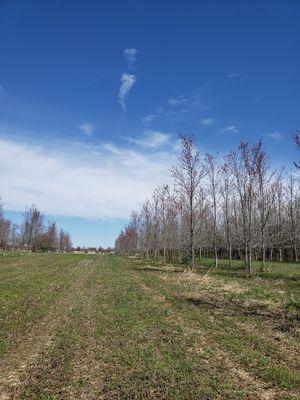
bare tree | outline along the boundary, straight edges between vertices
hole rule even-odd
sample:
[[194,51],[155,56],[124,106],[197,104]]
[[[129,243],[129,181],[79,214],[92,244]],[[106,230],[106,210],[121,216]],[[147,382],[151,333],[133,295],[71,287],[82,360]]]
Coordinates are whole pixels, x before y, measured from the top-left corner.
[[0,248],[7,249],[23,249],[25,248],[34,251],[40,250],[43,251],[47,250],[51,251],[55,251],[58,247],[64,251],[70,251],[72,247],[72,241],[69,233],[61,231],[60,240],[58,240],[57,226],[55,221],[48,221],[47,225],[45,228],[44,219],[44,215],[39,211],[37,207],[33,205],[29,208],[27,208],[23,214],[23,222],[19,225],[5,218],[3,201],[2,202],[0,197]]
[[9,246],[9,242],[11,226],[11,222],[7,219],[5,218],[4,213],[4,205],[0,197],[0,247],[1,249],[5,249]]
[[227,245],[227,249],[229,261],[229,268],[232,264],[232,241],[233,220],[234,220],[233,216],[234,206],[232,196],[233,187],[232,186],[232,178],[228,159],[226,156],[224,163],[221,167],[221,174],[222,180],[221,178],[222,183],[220,188],[221,194],[223,201],[222,206],[224,225],[225,240]]
[[236,188],[240,217],[242,226],[245,260],[245,270],[248,276],[251,276],[252,270],[252,252],[253,248],[254,226],[255,202],[255,189],[256,175],[256,158],[260,149],[260,143],[250,147],[248,143],[244,143],[242,142],[239,147],[239,153],[232,152],[229,157]]
[[258,218],[261,251],[262,257],[261,272],[265,271],[266,254],[267,236],[270,233],[269,224],[271,220],[271,213],[274,208],[275,197],[277,190],[277,186],[279,183],[280,177],[275,178],[275,171],[270,170],[270,160],[263,149],[261,141],[257,147],[255,159],[254,158],[256,173],[256,189],[255,191],[256,195]]
[[151,205],[149,200],[148,200],[143,204],[141,216],[142,238],[142,247],[144,251],[144,255],[148,260],[150,255],[151,237],[152,220],[151,215]]
[[48,221],[47,226],[47,227],[43,236],[44,236],[44,247],[49,251],[56,251],[58,247],[58,239],[57,226],[55,221]]
[[193,136],[184,135],[180,135],[180,153],[178,161],[178,165],[172,167],[171,172],[174,179],[178,186],[181,193],[187,201],[188,206],[189,226],[189,252],[191,259],[191,265],[194,269],[195,263],[194,231],[196,220],[196,214],[195,210],[197,191],[199,187],[202,175],[200,161],[200,156]]
[[29,250],[36,251],[38,247],[39,241],[44,230],[44,217],[42,213],[38,210],[36,206],[32,205],[28,210],[27,208],[23,214],[23,222],[21,226],[21,231],[22,245],[26,245],[29,246]]
[[153,199],[156,205],[156,209],[158,218],[158,223],[160,228],[159,231],[159,235],[161,239],[162,244],[163,256],[163,262],[166,263],[167,245],[167,203],[169,195],[169,189],[168,185],[164,185],[164,186],[156,188],[153,195]]
[[12,248],[14,249],[18,249],[20,246],[21,241],[19,240],[21,239],[20,234],[20,228],[18,224],[14,223],[15,224],[11,224],[10,235],[10,243]]
[[[293,139],[295,143],[297,148],[300,149],[300,130],[298,130],[293,137]],[[294,164],[296,167],[296,168],[300,169],[300,165],[296,162],[294,162]]]
[[212,218],[212,227],[213,243],[215,264],[215,268],[219,267],[218,266],[218,242],[217,233],[218,228],[217,223],[218,201],[217,197],[219,192],[218,171],[218,167],[216,163],[216,157],[208,153],[205,158],[205,171],[208,181],[208,191],[211,202]]
[[[116,242],[116,250],[127,254],[137,251],[148,258],[161,258],[165,262],[173,260],[184,261],[188,260],[190,265],[195,266],[195,253],[210,257],[213,253],[217,267],[219,258],[229,258],[230,267],[234,258],[245,260],[245,272],[250,277],[252,273],[252,259],[261,261],[260,272],[266,269],[266,262],[275,259],[297,262],[300,244],[300,196],[299,187],[295,175],[287,182],[271,167],[271,163],[263,148],[261,141],[252,146],[247,143],[241,143],[238,149],[226,156],[221,166],[214,157],[208,154],[202,163],[194,139],[188,136],[181,136],[181,148],[178,165],[172,167],[171,172],[175,182],[171,191],[168,185],[155,188],[152,198],[144,203],[140,212],[136,214],[134,220],[139,223],[130,223],[119,236]],[[132,246],[133,241],[137,244]]]
[[284,219],[284,199],[286,191],[281,178],[278,182],[275,198],[274,207],[273,221],[274,237],[274,242],[278,249],[279,257],[279,261],[282,262],[283,260],[283,250],[285,242],[285,238]]
[[300,200],[296,198],[295,191],[296,193],[296,179],[294,175],[290,175],[290,177],[288,185],[288,211],[290,227],[290,238],[293,251],[293,257],[295,262],[298,262],[297,239],[297,207],[296,209],[297,200],[299,201]]
[[62,229],[61,229],[59,233],[59,251],[63,253],[69,252],[71,250],[72,246],[72,242],[70,234]]

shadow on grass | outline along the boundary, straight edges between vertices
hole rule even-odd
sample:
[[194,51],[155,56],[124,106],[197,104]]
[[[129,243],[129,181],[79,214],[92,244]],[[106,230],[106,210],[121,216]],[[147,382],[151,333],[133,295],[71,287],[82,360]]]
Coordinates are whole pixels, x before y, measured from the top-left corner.
[[204,312],[218,314],[216,315],[227,317],[251,317],[266,321],[271,328],[279,330],[289,330],[300,325],[300,315],[298,311],[293,312],[277,311],[270,310],[266,304],[253,303],[249,304],[241,302],[230,302],[222,298],[211,296],[199,296],[197,297],[182,297],[179,299],[199,308]]
[[263,304],[247,304],[239,302],[231,302],[227,301],[222,298],[218,298],[211,296],[204,297],[202,296],[197,297],[187,297],[183,299],[193,305],[207,310],[214,309],[219,310],[225,315],[255,316],[262,316],[268,318],[281,318],[281,314],[268,310],[267,306]]
[[243,279],[261,278],[267,281],[285,280],[285,281],[293,283],[300,283],[300,275],[284,273],[284,272],[280,273],[268,271],[269,272],[261,272],[256,270],[252,271],[251,277],[248,276],[244,268],[245,267],[228,267],[224,268],[224,266],[217,268],[203,266],[199,267],[197,266],[196,270],[200,273],[205,273],[210,270],[212,275],[216,275],[221,277],[225,277]]
[[296,282],[299,281],[300,283],[300,275],[292,274],[287,274],[283,272],[282,273],[270,272],[257,272],[256,271],[255,276],[269,280],[284,280]]

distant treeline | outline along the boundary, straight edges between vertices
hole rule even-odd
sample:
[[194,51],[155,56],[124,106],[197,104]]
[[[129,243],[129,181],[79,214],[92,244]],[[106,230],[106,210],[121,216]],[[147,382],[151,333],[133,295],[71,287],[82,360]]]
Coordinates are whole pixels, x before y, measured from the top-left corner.
[[[167,185],[156,188],[151,198],[145,201],[139,212],[133,212],[128,226],[121,232],[115,243],[116,251],[123,254],[139,254],[147,258],[163,258],[164,262],[190,260],[189,265],[195,267],[197,257],[206,256],[214,258],[216,268],[219,257],[228,258],[230,266],[233,258],[245,260],[245,267],[247,274],[251,275],[252,259],[261,260],[261,271],[265,270],[266,260],[291,261],[298,262],[300,246],[300,200],[299,183],[296,173],[286,177],[282,172],[274,169],[261,141],[253,145],[242,142],[237,149],[221,158],[211,154],[200,155],[195,139],[191,136],[180,135],[180,150],[177,164],[171,168],[172,186]],[[295,143],[300,146],[300,138],[299,134],[295,136]]]
[[44,214],[39,211],[34,205],[29,208],[27,208],[23,214],[23,220],[21,224],[12,223],[9,219],[5,218],[4,211],[4,206],[0,198],[0,248],[6,250],[12,250],[17,249],[30,251],[34,252],[39,251],[53,251],[68,252],[72,250],[72,242],[70,234],[62,229],[58,230],[57,225],[55,221],[46,221]]
[[100,246],[98,248],[96,247],[82,247],[78,246],[73,249],[75,252],[88,253],[93,253],[110,254],[114,252],[114,250],[110,247],[104,248]]

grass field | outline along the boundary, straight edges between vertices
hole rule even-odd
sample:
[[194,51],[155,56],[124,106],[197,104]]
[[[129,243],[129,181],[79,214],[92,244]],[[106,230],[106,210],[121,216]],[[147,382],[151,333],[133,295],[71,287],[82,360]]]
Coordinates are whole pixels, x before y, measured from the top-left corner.
[[300,267],[296,265],[274,264],[268,266],[269,271],[249,279],[245,278],[238,262],[230,271],[223,261],[219,270],[207,272],[211,260],[201,260],[201,267],[194,273],[184,273],[181,266],[165,267],[138,259],[113,256],[31,254],[0,258],[0,399],[227,399],[299,399],[299,302]]

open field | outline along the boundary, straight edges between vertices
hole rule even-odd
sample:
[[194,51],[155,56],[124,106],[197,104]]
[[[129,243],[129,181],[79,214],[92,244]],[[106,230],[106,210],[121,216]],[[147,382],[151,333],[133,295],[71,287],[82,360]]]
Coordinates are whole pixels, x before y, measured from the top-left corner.
[[[207,267],[200,268],[196,273],[184,273],[181,266],[164,267],[135,258],[123,258],[115,256],[32,254],[0,258],[0,399],[195,399],[299,399],[299,312],[297,305],[300,289],[300,267],[292,264],[269,265],[269,272],[246,279],[237,263],[230,271],[222,262],[219,270],[206,274]],[[208,267],[210,260],[202,260],[201,264]]]

